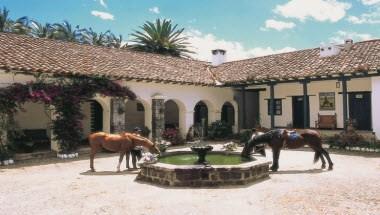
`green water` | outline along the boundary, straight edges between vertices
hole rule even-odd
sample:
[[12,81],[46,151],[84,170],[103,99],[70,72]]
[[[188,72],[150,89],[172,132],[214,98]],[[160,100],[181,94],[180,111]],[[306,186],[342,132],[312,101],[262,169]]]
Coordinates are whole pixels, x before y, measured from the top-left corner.
[[[235,155],[213,154],[207,154],[206,159],[210,165],[235,165],[250,161],[249,159],[243,158],[239,155]],[[159,158],[159,162],[168,164],[181,165],[191,165],[195,164],[198,159],[197,155],[192,153],[192,154],[188,153],[190,154],[181,154],[169,155]]]

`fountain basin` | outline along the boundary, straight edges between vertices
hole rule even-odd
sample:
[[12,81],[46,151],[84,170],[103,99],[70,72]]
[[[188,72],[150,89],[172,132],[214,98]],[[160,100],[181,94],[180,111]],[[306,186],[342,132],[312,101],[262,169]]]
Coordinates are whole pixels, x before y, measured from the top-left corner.
[[[227,185],[244,185],[269,176],[269,166],[271,163],[262,157],[252,158],[252,160],[238,162],[240,164],[212,164],[212,155],[232,156],[234,157],[233,161],[236,161],[236,156],[240,156],[240,153],[236,152],[220,152],[212,151],[208,153],[207,158],[210,162],[208,165],[198,164],[189,165],[185,163],[175,165],[173,164],[164,163],[166,158],[173,156],[179,156],[181,155],[186,156],[190,155],[188,151],[178,151],[174,152],[167,152],[160,158],[163,162],[158,161],[157,163],[151,164],[142,164],[140,172],[136,179],[139,180],[155,184],[169,186],[192,187],[205,187]],[[197,159],[197,154],[196,156],[192,159]]]

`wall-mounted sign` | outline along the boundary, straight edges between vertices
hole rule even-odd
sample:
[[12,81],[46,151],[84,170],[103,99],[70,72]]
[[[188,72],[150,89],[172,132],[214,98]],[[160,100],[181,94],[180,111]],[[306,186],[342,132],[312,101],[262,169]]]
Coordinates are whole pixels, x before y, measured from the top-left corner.
[[319,102],[320,110],[322,111],[335,110],[335,92],[322,92],[320,93],[319,94]]

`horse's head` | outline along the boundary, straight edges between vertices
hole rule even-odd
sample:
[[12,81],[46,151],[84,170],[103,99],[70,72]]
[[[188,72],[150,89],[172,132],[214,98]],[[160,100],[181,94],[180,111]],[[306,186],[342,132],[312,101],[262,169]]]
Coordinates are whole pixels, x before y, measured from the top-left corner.
[[259,143],[255,141],[255,139],[256,137],[261,135],[265,133],[255,130],[257,129],[252,129],[253,132],[250,139],[245,143],[243,150],[241,155],[245,157],[249,157],[249,156],[252,152],[254,148],[254,147]]
[[147,138],[139,136],[140,135],[136,135],[132,134],[134,135],[130,135],[130,137],[134,144],[137,145],[142,146],[148,149],[150,153],[155,154],[160,154],[160,151],[157,145],[155,144]]

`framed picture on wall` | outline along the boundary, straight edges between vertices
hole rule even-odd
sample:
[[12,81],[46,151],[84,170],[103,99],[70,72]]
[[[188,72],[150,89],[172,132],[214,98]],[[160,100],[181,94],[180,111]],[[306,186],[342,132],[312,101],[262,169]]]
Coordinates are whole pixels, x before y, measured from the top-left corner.
[[322,92],[320,93],[319,94],[319,106],[321,111],[324,111],[335,110],[335,92]]

